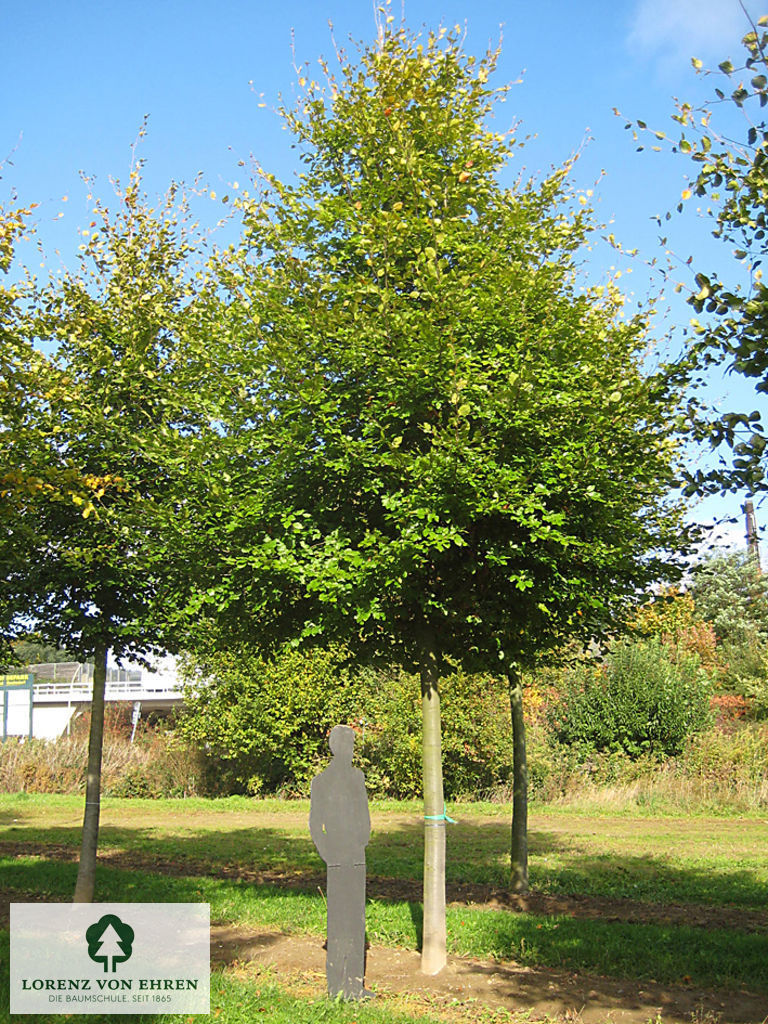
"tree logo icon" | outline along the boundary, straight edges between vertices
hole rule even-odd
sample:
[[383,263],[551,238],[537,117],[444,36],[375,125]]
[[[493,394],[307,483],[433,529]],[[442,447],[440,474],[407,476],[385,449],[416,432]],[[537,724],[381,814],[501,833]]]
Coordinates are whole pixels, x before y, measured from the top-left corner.
[[94,962],[103,963],[105,972],[111,971],[115,972],[116,964],[127,961],[132,956],[132,945],[134,938],[134,930],[114,914],[106,914],[100,920],[89,927],[86,932],[86,938],[88,945],[88,955]]

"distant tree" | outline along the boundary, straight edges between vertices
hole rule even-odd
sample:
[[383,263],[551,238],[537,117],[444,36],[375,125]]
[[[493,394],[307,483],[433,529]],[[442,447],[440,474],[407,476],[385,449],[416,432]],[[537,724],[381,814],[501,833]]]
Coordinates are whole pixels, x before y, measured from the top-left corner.
[[698,612],[704,619],[712,624],[720,641],[740,642],[753,635],[768,642],[768,579],[757,571],[755,564],[744,552],[714,552],[697,567],[690,590]]
[[723,668],[717,649],[717,637],[711,623],[707,621],[698,609],[691,593],[682,591],[676,587],[667,587],[650,601],[640,606],[629,622],[633,631],[643,637],[652,637],[664,644],[677,658],[695,655],[711,680],[716,681]]
[[731,686],[741,689],[752,680],[768,678],[768,578],[760,574],[753,559],[743,552],[715,552],[698,567],[691,588],[691,593],[699,615],[712,626],[719,643],[721,659],[724,663],[724,681]]
[[15,641],[13,645],[14,654],[21,665],[32,665],[70,662],[74,660],[72,655],[67,651],[57,647],[41,643],[30,638]]
[[679,510],[665,497],[675,481],[674,411],[679,407],[683,374],[646,371],[646,322],[620,318],[622,298],[612,289],[581,290],[574,257],[589,235],[589,212],[568,189],[568,166],[543,181],[503,185],[500,176],[517,145],[488,121],[500,91],[487,84],[498,54],[477,61],[463,53],[455,32],[413,39],[405,28],[381,30],[380,39],[353,63],[341,54],[341,75],[324,88],[306,82],[297,110],[282,112],[301,150],[306,170],[294,186],[263,173],[253,196],[242,201],[245,241],[222,272],[248,321],[261,364],[241,420],[228,428],[250,452],[234,465],[227,507],[229,551],[212,548],[207,608],[237,636],[270,653],[285,643],[346,643],[358,661],[394,662],[419,673],[422,693],[425,848],[423,970],[434,974],[445,962],[444,870],[445,842],[439,680],[450,664],[507,675],[517,739],[512,855],[514,888],[527,886],[526,778],[521,669],[572,635],[594,635],[664,569],[665,554],[680,544]]
[[[36,292],[25,339],[10,358],[23,395],[21,415],[12,403],[0,405],[0,455],[4,493],[2,556],[6,640],[26,635],[32,628],[43,642],[66,649],[79,660],[95,662],[83,835],[75,901],[92,901],[98,836],[100,777],[107,654],[137,659],[176,648],[180,637],[168,626],[181,602],[168,580],[193,586],[194,571],[169,577],[165,569],[173,560],[166,523],[183,518],[192,467],[199,492],[204,492],[207,451],[215,448],[218,386],[211,386],[216,334],[210,313],[216,304],[204,280],[200,254],[183,225],[184,205],[174,187],[155,211],[140,192],[139,172],[134,170],[127,188],[117,186],[115,214],[96,201],[77,272],[68,272]],[[52,354],[44,355],[34,347],[41,339]],[[21,561],[11,552],[24,551]]]

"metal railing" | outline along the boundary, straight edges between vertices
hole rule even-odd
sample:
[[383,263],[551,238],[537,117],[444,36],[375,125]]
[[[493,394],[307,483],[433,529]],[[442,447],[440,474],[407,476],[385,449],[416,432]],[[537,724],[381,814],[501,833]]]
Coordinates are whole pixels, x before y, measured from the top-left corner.
[[[34,701],[51,702],[89,702],[92,696],[93,666],[70,663],[57,663],[28,667],[35,674]],[[105,701],[178,700],[182,699],[182,686],[176,678],[149,673],[145,674],[139,669],[109,668],[107,674]]]

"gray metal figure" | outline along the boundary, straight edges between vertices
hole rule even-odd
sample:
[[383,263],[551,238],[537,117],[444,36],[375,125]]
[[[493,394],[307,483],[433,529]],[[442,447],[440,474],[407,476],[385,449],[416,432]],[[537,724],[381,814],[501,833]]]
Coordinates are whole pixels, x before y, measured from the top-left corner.
[[319,854],[327,864],[327,938],[326,971],[328,993],[332,998],[340,995],[346,999],[360,999],[372,995],[364,987],[365,959],[365,891],[366,881],[365,848],[369,840],[371,827],[363,772],[351,766],[355,735],[352,727],[340,725],[332,729],[329,739],[332,758],[327,768],[312,780],[309,825],[311,836]]

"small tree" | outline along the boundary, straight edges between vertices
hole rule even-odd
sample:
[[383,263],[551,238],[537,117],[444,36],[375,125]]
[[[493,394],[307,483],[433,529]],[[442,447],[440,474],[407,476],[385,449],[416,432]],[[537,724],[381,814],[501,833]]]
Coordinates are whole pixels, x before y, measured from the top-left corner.
[[678,404],[682,375],[644,372],[645,323],[620,320],[621,299],[611,288],[581,292],[572,260],[588,233],[590,216],[566,185],[570,165],[541,182],[502,184],[500,175],[516,148],[515,139],[489,123],[495,101],[506,92],[487,85],[498,55],[491,51],[479,63],[462,52],[457,33],[431,33],[422,41],[401,28],[388,30],[353,63],[341,54],[341,78],[306,85],[298,109],[282,112],[302,151],[305,172],[293,187],[265,173],[243,206],[244,245],[222,271],[251,327],[262,367],[243,417],[229,431],[251,450],[231,472],[231,556],[210,552],[209,609],[266,653],[285,643],[346,643],[358,661],[390,661],[419,672],[422,694],[425,845],[423,970],[434,974],[445,962],[444,871],[446,820],[442,786],[439,678],[449,664],[508,675],[517,750],[512,854],[514,887],[527,886],[525,770],[521,669],[571,635],[591,635],[661,569],[663,550],[679,545],[678,516],[662,498],[675,480],[671,416]]
[[[11,581],[15,573],[23,570],[29,559],[26,532],[18,529],[16,500],[20,500],[18,484],[25,466],[27,488],[36,489],[38,479],[32,462],[34,451],[28,442],[30,408],[35,400],[33,381],[37,378],[40,356],[25,344],[25,300],[27,287],[0,280],[0,426],[0,568],[0,662],[12,662],[16,660],[9,627],[16,611],[12,600]],[[16,242],[23,235],[30,210],[0,208],[0,273],[5,277],[11,269]]]
[[718,679],[723,667],[717,650],[717,637],[711,623],[700,613],[690,592],[684,592],[675,587],[669,587],[638,608],[629,623],[633,631],[643,637],[652,638],[660,642],[677,658],[695,655],[710,679],[714,682]]
[[[22,417],[2,405],[0,429],[6,507],[2,553],[6,560],[17,543],[25,553],[24,563],[5,561],[6,636],[22,635],[32,627],[44,642],[63,647],[82,660],[94,659],[94,678],[83,833],[75,901],[92,901],[98,834],[104,695],[108,656],[138,658],[176,648],[178,638],[167,627],[180,603],[166,571],[173,558],[165,529],[169,519],[182,519],[191,472],[203,473],[206,449],[214,444],[215,403],[210,384],[215,348],[211,295],[195,274],[198,254],[180,222],[186,213],[174,187],[155,213],[141,195],[138,170],[133,172],[128,187],[118,191],[115,215],[97,201],[78,269],[36,292],[25,341],[14,358],[26,393]],[[51,356],[44,356],[32,346],[36,337],[54,346]],[[187,568],[187,591],[194,583],[194,574]]]

